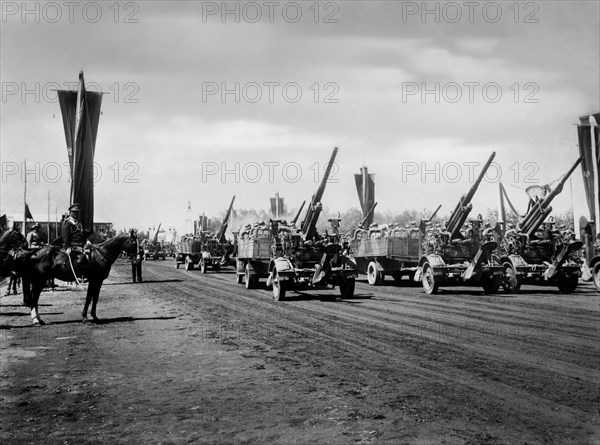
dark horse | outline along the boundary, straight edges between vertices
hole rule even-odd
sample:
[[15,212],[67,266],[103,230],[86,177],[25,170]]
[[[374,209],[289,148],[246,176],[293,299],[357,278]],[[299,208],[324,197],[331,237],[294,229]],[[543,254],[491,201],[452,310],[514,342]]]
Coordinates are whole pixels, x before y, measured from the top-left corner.
[[17,252],[27,247],[26,239],[20,232],[9,230],[1,234],[0,239],[0,279],[10,276],[14,269],[14,257]]
[[137,249],[137,239],[133,232],[128,235],[124,234],[118,235],[98,245],[92,245],[88,263],[84,270],[79,268],[70,261],[66,252],[55,246],[47,245],[34,250],[23,250],[15,255],[15,270],[21,275],[24,295],[24,304],[30,308],[33,325],[45,325],[38,314],[38,303],[41,291],[48,279],[54,278],[64,281],[77,281],[77,277],[81,277],[83,270],[88,280],[88,286],[84,308],[82,313],[83,321],[87,321],[87,310],[92,302],[91,315],[94,322],[100,322],[96,315],[96,306],[103,281],[108,277],[112,265],[124,249],[129,253]]

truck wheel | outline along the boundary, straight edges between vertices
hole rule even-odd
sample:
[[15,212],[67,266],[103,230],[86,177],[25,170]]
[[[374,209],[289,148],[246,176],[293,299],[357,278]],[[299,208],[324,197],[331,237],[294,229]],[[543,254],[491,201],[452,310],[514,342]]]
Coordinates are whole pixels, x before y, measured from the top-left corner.
[[275,272],[274,278],[272,282],[273,292],[273,299],[277,301],[284,300],[288,284],[286,280],[281,280],[278,274]]
[[201,259],[200,264],[200,270],[202,274],[205,274],[206,272],[206,264],[203,259],[202,261]]
[[483,275],[481,281],[483,289],[486,294],[492,294],[497,293],[502,283],[502,279],[498,277],[494,276],[487,275]]
[[383,275],[377,268],[377,263],[373,261],[369,263],[367,270],[367,275],[368,283],[373,286],[380,285],[382,284],[383,280]]
[[519,291],[522,284],[522,279],[516,272],[513,266],[510,262],[505,262],[503,265],[504,269],[504,273],[502,283],[502,285],[505,291],[511,293],[515,293]]
[[339,287],[340,293],[342,298],[351,298],[354,296],[355,286],[355,280],[354,276],[349,278],[341,279]]
[[426,263],[423,268],[422,284],[423,288],[427,294],[435,294],[439,288],[439,284],[436,279],[434,273],[433,269],[429,263]]
[[578,284],[578,278],[579,278],[577,274],[570,275],[562,275],[559,279],[557,284],[560,291],[564,293],[572,293],[576,288]]
[[186,257],[185,262],[185,270],[191,270],[194,268],[193,261],[189,258],[191,257]]
[[244,274],[245,285],[247,289],[253,289],[254,287],[254,277],[255,276],[250,273],[250,265],[246,263],[245,270],[245,276]]
[[597,264],[594,269],[593,275],[593,279],[595,286],[598,291],[600,291],[600,264]]

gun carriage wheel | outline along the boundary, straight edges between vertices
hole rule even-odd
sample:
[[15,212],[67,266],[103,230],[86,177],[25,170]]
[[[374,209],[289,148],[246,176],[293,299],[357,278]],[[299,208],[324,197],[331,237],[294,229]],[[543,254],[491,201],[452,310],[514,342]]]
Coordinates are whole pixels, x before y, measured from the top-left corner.
[[515,269],[511,263],[507,261],[503,264],[504,270],[502,285],[505,291],[510,293],[514,293],[519,291],[522,284],[522,278],[517,274]]
[[383,284],[384,277],[383,273],[378,270],[378,265],[375,261],[371,261],[368,266],[367,271],[367,278],[369,284],[375,286]]
[[200,262],[200,270],[202,274],[205,274],[206,272],[206,267],[207,267],[205,262],[204,259],[201,259]]
[[482,276],[481,282],[483,289],[486,294],[492,294],[497,293],[500,287],[503,283],[502,279],[493,275],[486,274]]
[[434,274],[433,267],[429,263],[425,263],[423,267],[422,285],[426,293],[431,295],[437,293],[439,287],[439,283],[436,279]]
[[572,293],[576,288],[578,284],[578,278],[579,278],[577,274],[567,275],[562,274],[558,281],[557,285],[560,291],[564,293]]

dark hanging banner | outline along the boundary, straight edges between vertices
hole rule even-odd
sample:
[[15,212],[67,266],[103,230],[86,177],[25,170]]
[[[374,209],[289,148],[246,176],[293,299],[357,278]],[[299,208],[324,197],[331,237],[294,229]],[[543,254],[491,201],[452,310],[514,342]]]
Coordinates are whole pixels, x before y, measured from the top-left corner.
[[71,177],[70,203],[79,203],[81,208],[80,217],[83,229],[91,234],[93,228],[94,212],[94,170],[93,165],[102,98],[102,93],[86,92],[82,71],[79,75],[79,88],[78,92],[68,91],[58,91],[58,97],[61,110],[70,167]]
[[[582,159],[582,170],[584,186],[591,219],[596,219],[597,212],[600,207],[600,196],[596,196],[596,181],[600,181],[598,174],[600,167],[599,131],[597,125],[600,124],[600,113],[596,113],[591,115],[580,117],[581,125],[578,126],[578,130],[579,148]],[[596,126],[591,125],[591,116],[595,120]],[[598,227],[598,221],[595,226]],[[591,146],[594,142],[594,147]]]
[[[367,167],[361,167],[361,174],[355,174],[355,181],[362,212],[364,218],[368,215],[375,202],[375,193],[374,174],[369,174]],[[364,224],[367,227],[373,222],[374,214],[372,213]]]

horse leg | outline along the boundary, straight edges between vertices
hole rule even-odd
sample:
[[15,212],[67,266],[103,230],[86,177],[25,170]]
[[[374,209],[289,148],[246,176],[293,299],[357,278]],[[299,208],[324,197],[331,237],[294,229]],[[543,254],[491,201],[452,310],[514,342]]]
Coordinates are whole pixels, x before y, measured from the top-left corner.
[[28,307],[29,306],[31,310],[31,314],[32,324],[35,326],[42,326],[46,324],[40,317],[38,311],[38,303],[41,292],[43,288],[43,282],[34,282],[31,283],[31,287],[29,301]]
[[99,281],[100,282],[93,282],[93,286],[91,281],[90,285],[93,289],[93,300],[92,304],[91,315],[94,321],[94,322],[98,323],[101,321],[97,318],[96,313],[96,309],[99,297],[100,290],[103,282]]
[[86,295],[86,299],[84,307],[82,313],[82,321],[84,322],[88,321],[87,314],[89,306],[92,300],[92,285],[90,284],[89,283]]
[[91,313],[92,318],[94,322],[100,322],[96,316],[96,307],[99,293],[102,282],[90,281],[88,284],[88,286],[85,305],[82,313],[83,321],[87,321],[87,314],[90,303],[92,304]]
[[29,303],[31,299],[31,287],[28,279],[23,276],[22,279],[23,300],[23,305],[29,307]]

